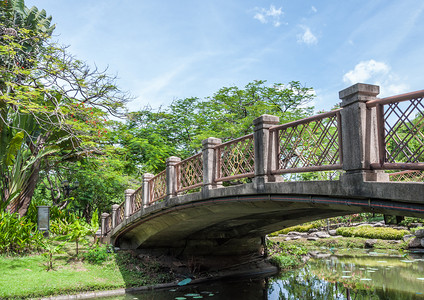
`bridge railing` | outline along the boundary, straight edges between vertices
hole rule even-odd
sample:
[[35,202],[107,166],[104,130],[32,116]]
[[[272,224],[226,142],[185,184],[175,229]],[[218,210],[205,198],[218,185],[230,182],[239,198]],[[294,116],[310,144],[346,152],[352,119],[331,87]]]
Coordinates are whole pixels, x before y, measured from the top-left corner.
[[125,202],[123,202],[117,207],[115,216],[116,216],[114,224],[114,227],[118,226],[119,224],[123,222],[124,218]]
[[368,108],[376,108],[378,140],[379,150],[379,162],[371,164],[372,169],[407,169],[424,170],[424,105],[423,101],[424,94],[424,90],[371,101],[366,104]]
[[217,165],[216,169],[215,182],[220,182],[249,177],[254,177],[255,171],[254,141],[254,134],[250,134],[215,146],[215,152]]
[[131,201],[130,209],[130,213],[131,215],[143,208],[143,186],[140,186],[135,192],[131,194],[130,203]]
[[390,181],[394,181],[413,182],[424,182],[424,171],[418,170],[405,170],[407,171],[402,171],[389,174],[390,180]]
[[[252,178],[257,187],[267,182],[286,180],[289,174],[296,179],[303,180],[313,178],[320,180],[340,179],[338,175],[332,178],[334,172],[343,172],[343,178],[367,181],[375,181],[382,180],[423,182],[424,175],[424,90],[382,99],[376,99],[380,88],[374,85],[356,84],[340,92],[341,108],[300,120],[280,125],[278,116],[264,115],[254,120],[254,133],[223,143],[220,139],[208,138],[202,142],[202,152],[182,161],[177,157],[167,158],[166,169],[155,176],[147,173],[143,175],[143,185],[135,191],[127,189],[124,203],[112,205],[112,215],[102,214],[102,232],[110,232],[110,228],[115,227],[134,214],[153,204],[196,189],[206,190],[219,187],[222,182],[243,178]],[[407,171],[388,174],[381,170],[396,170],[403,169]],[[330,176],[308,176],[308,172],[323,173]]]
[[180,162],[175,165],[177,178],[176,179],[176,193],[179,193],[200,187],[203,183],[203,153],[199,153],[195,155]]
[[150,205],[165,198],[166,197],[167,189],[166,170],[164,170],[149,180],[148,185],[150,198],[148,204]]
[[342,147],[341,132],[340,109],[299,120],[270,128],[272,142],[276,144],[276,150],[274,154],[276,163],[271,170],[272,174],[278,174],[319,171],[342,169]]

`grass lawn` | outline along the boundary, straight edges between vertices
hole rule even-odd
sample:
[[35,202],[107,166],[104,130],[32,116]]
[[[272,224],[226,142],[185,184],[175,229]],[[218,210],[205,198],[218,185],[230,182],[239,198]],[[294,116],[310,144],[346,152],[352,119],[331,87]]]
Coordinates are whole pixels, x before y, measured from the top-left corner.
[[[110,254],[108,260],[101,264],[92,264],[80,257],[76,259],[74,253],[54,255],[53,270],[47,271],[47,258],[42,255],[34,255],[19,257],[10,257],[0,256],[0,299],[18,299],[22,298],[72,294],[85,291],[105,290],[145,285],[172,281],[169,271],[161,269],[157,262],[140,259],[125,252]],[[69,252],[72,247],[67,247]]]

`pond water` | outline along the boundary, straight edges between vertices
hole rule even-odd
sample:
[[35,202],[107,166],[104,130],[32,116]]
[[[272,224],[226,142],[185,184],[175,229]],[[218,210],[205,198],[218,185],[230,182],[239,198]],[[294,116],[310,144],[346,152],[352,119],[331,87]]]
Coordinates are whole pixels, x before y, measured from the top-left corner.
[[255,278],[251,279],[218,281],[192,286],[187,286],[164,290],[148,292],[104,299],[164,300],[207,299],[213,300],[224,299],[236,300],[240,299],[247,300],[266,299],[270,300],[295,299],[357,299],[394,299],[399,300],[424,299],[424,257],[415,255],[401,256],[397,252],[387,253],[365,252],[353,254],[358,249],[347,254],[327,256],[309,261],[303,268],[293,271],[287,272],[268,278]]

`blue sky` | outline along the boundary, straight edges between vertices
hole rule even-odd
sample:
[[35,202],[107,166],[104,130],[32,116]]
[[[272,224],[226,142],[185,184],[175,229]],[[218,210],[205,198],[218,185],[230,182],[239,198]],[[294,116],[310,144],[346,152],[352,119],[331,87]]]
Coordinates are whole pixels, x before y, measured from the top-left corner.
[[153,107],[170,104],[173,99],[210,96],[221,87],[235,85],[241,87],[254,80],[267,80],[268,84],[285,83],[295,80],[314,88],[317,96],[314,104],[317,110],[328,110],[339,101],[337,92],[357,82],[380,84],[382,97],[423,89],[424,43],[424,0],[306,0],[302,1],[232,0],[159,0],[155,1],[139,0],[71,0],[26,0],[26,5],[45,9],[56,24],[55,40],[70,46],[71,53],[90,64],[109,68],[109,72],[118,76],[118,87],[129,92],[136,98],[128,105],[131,110],[137,110],[149,105]]

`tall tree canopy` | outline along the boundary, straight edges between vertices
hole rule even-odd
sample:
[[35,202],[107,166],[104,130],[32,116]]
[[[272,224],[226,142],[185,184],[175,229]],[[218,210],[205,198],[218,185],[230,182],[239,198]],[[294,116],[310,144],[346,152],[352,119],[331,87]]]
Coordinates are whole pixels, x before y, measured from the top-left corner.
[[190,98],[176,100],[168,107],[155,110],[148,108],[130,114],[126,124],[119,124],[115,140],[124,147],[123,154],[133,167],[133,172],[137,168],[141,171],[157,172],[164,168],[166,158],[173,155],[185,158],[201,150],[201,141],[209,137],[216,137],[226,141],[248,134],[253,132],[253,120],[264,113],[279,116],[282,123],[308,116],[312,113],[312,108],[307,106],[314,96],[312,88],[302,86],[299,82],[293,81],[285,85],[281,84],[267,85],[265,81],[255,81],[246,85],[243,89],[236,87],[226,87],[222,88],[212,96],[204,99]]
[[102,145],[107,129],[109,115],[121,115],[128,99],[127,94],[121,92],[114,83],[114,78],[101,71],[91,68],[83,62],[70,55],[65,48],[51,42],[50,36],[55,27],[51,25],[51,17],[47,17],[46,12],[34,7],[30,9],[26,7],[23,0],[5,0],[0,2],[0,170],[2,176],[0,180],[1,208],[24,215],[32,198],[41,171],[49,172],[55,166],[68,161],[74,161],[104,150]]

